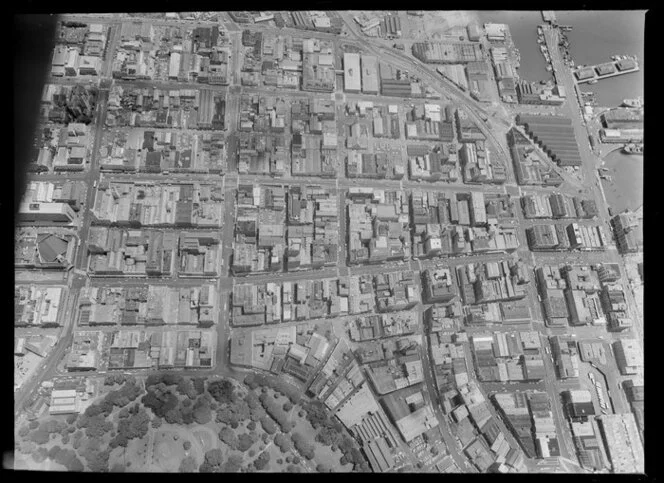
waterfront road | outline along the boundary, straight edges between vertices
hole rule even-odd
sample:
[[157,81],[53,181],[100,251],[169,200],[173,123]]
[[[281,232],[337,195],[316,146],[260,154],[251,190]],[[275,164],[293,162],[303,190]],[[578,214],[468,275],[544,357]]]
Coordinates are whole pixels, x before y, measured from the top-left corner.
[[[610,228],[608,208],[601,191],[599,175],[597,170],[600,161],[591,150],[588,138],[589,133],[584,123],[582,104],[578,96],[579,91],[571,70],[564,64],[558,44],[560,33],[557,28],[545,28],[544,33],[545,39],[551,58],[551,62],[556,79],[565,89],[569,97],[565,105],[572,123],[583,163],[582,170],[584,184],[595,200],[599,211],[599,219],[605,229],[608,236],[611,232]],[[605,262],[612,262],[620,265],[623,276],[621,281],[626,289],[626,297],[632,318],[635,322],[633,331],[643,342],[643,321],[637,310],[633,292],[627,283],[626,270],[624,259],[614,250],[608,250]]]

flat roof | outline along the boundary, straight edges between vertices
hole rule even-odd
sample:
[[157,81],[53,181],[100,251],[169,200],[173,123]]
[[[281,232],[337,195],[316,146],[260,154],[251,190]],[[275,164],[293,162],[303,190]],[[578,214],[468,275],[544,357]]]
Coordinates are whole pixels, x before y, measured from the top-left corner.
[[360,55],[355,53],[344,53],[344,90],[349,90],[360,91],[361,87]]

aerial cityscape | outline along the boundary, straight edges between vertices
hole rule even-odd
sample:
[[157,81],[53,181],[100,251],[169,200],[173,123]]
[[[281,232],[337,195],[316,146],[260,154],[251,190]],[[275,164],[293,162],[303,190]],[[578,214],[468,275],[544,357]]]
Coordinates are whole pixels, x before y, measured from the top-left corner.
[[339,472],[644,474],[643,177],[643,55],[645,11],[265,11],[60,14],[15,230],[14,363],[14,470],[93,472]]

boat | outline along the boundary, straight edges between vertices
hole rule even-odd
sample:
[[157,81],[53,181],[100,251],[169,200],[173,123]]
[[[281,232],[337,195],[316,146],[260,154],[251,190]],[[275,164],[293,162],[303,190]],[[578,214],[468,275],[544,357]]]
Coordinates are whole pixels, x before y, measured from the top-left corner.
[[636,98],[638,99],[623,99],[622,104],[622,106],[627,107],[634,108],[638,108],[642,107],[643,104],[641,98]]
[[599,81],[597,79],[593,79],[588,82],[590,84],[595,84]]
[[643,154],[643,145],[641,144],[634,144],[630,143],[623,146],[622,151],[623,152],[627,154]]

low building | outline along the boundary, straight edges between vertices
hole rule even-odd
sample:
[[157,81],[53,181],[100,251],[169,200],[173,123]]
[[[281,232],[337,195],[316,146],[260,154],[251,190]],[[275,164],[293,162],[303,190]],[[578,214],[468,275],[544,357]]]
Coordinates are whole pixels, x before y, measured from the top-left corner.
[[428,303],[448,303],[454,300],[457,295],[456,283],[454,282],[452,271],[448,268],[432,269],[425,270],[422,275],[423,279],[424,296]]
[[644,364],[643,355],[637,339],[621,339],[613,343],[613,349],[617,364],[622,375],[633,375],[638,374],[642,371]]
[[643,474],[645,470],[644,461],[644,452],[642,444],[634,417],[631,413],[622,414],[604,415],[598,417],[600,431],[604,441],[605,449],[611,463],[613,472],[616,473],[630,473]]
[[18,214],[19,221],[26,223],[64,223],[68,224],[73,222],[76,218],[76,214],[69,204],[65,203],[20,203]]
[[355,53],[344,53],[343,61],[344,67],[344,90],[347,92],[356,93],[360,92],[362,83],[361,80],[360,55]]

